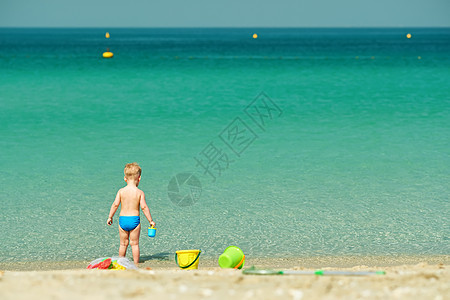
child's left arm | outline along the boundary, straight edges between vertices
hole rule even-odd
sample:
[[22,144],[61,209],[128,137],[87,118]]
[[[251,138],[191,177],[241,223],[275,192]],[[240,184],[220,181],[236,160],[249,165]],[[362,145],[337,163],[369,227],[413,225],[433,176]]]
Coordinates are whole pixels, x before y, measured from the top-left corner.
[[109,215],[107,222],[107,225],[112,225],[113,221],[113,219],[112,219],[119,206],[121,201],[120,196],[120,189],[117,193],[116,197],[111,207]]

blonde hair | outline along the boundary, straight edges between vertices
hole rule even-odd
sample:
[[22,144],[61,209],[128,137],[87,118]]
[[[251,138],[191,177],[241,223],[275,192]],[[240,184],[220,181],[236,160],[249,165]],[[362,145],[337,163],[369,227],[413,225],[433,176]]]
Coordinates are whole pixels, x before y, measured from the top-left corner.
[[125,165],[124,172],[126,179],[129,179],[138,180],[141,175],[141,167],[135,162],[131,163],[129,163]]

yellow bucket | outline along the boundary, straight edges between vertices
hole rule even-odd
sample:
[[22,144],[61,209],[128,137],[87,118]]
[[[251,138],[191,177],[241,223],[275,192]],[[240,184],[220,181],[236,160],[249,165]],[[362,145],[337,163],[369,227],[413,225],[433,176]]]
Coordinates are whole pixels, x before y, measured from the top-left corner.
[[175,260],[178,266],[182,269],[188,270],[193,269],[198,269],[199,257],[201,253],[201,250],[193,249],[195,250],[180,250],[176,251],[175,258]]

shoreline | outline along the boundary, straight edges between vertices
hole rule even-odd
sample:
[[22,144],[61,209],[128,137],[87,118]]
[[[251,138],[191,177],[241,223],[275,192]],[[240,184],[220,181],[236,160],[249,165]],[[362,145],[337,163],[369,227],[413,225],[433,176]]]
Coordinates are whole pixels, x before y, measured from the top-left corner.
[[[431,265],[450,265],[450,255],[385,255],[381,256],[325,256],[303,257],[280,257],[276,258],[248,257],[246,259],[244,269],[253,266],[264,268],[282,268],[286,269],[299,268],[311,269],[324,268],[350,268],[360,266],[377,268],[407,265],[416,265],[421,263]],[[86,261],[41,261],[19,262],[0,262],[0,270],[5,271],[41,271],[64,270],[72,270],[85,269],[92,260]],[[145,258],[141,258],[140,269],[150,268],[156,270],[163,270],[178,269],[171,254],[165,257]],[[218,268],[217,258],[208,256],[206,257],[200,257],[199,265],[199,269],[211,269]]]

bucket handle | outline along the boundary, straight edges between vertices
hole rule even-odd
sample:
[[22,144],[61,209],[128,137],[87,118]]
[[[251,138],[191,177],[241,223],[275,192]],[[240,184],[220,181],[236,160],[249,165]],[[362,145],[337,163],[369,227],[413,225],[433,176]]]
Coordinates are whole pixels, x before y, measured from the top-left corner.
[[234,269],[238,269],[243,263],[245,260],[245,255],[243,255],[243,257],[239,263],[234,267]]
[[200,250],[197,256],[189,265],[185,266],[180,266],[178,262],[177,255],[175,252],[175,261],[178,267],[182,268],[183,269],[189,268],[191,266],[198,260],[201,253],[201,250]]

